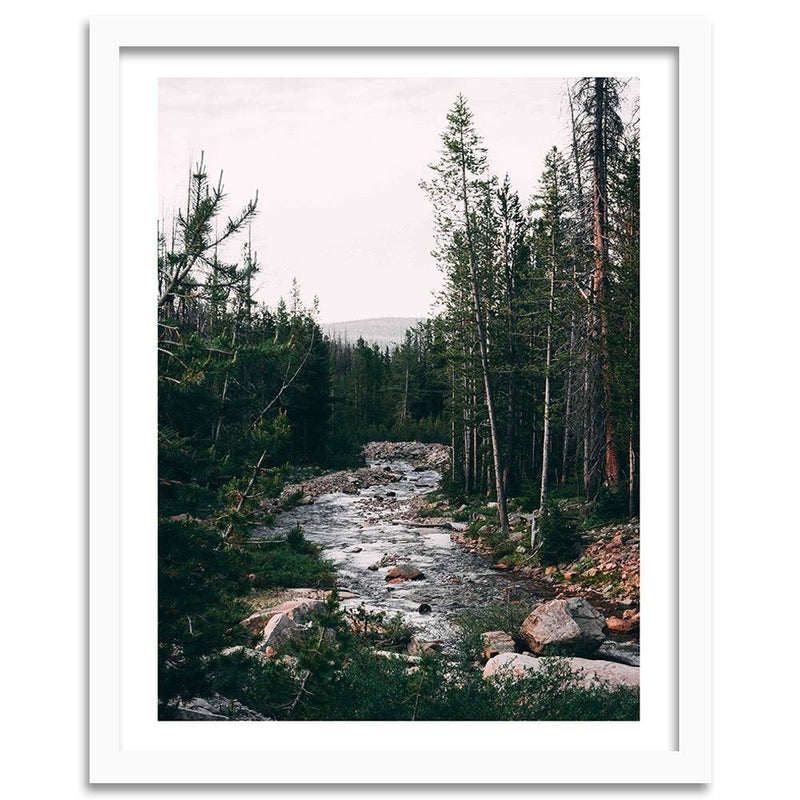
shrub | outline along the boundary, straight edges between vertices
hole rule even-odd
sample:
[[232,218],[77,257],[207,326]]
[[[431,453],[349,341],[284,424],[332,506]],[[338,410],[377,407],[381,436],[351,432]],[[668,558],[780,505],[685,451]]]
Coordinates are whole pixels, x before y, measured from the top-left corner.
[[464,503],[465,499],[464,489],[454,477],[452,468],[444,472],[440,483],[439,492],[454,505],[460,505]]
[[[613,522],[619,522],[629,518],[629,496],[627,490],[621,488],[615,492],[610,491],[607,487],[602,487],[599,492],[592,506],[583,527],[589,528]],[[634,497],[634,513],[638,513],[638,497]]]
[[294,526],[289,532],[287,536],[287,543],[290,549],[296,552],[304,552],[307,544],[304,538],[303,529],[299,526]]
[[404,659],[380,657],[356,641],[350,648],[343,650],[340,644],[322,644],[292,666],[272,662],[265,664],[242,658],[231,658],[216,667],[215,686],[221,693],[275,719],[318,720],[457,720],[461,721],[546,720],[637,720],[639,715],[638,690],[630,687],[612,688],[599,682],[584,686],[580,675],[572,673],[565,662],[553,661],[535,673],[518,677],[500,675],[487,681],[478,670],[456,667],[441,656],[429,655],[411,668]]
[[[375,654],[373,635],[362,636],[352,630],[338,606],[336,594],[332,593],[322,614],[315,615],[308,637],[287,645],[294,659],[262,661],[241,655],[209,658],[206,682],[210,689],[277,720],[627,720],[638,719],[638,691],[630,688],[613,689],[596,682],[588,687],[561,662],[552,662],[536,674],[515,678],[505,675],[487,681],[472,666],[473,655],[457,663],[432,653],[413,664],[401,657],[386,657]],[[464,641],[492,629],[516,630],[529,609],[522,604],[514,603],[474,612],[463,619]],[[394,622],[367,611],[354,611],[349,615],[373,620],[380,618],[390,630]]]
[[238,544],[226,542],[215,527],[187,517],[161,521],[159,525],[158,600],[158,619],[159,633],[158,656],[160,717],[167,718],[170,712],[168,706],[178,698],[201,694],[211,686],[206,663],[211,654],[225,647],[247,643],[248,632],[236,623],[247,616],[248,609],[239,599],[252,588],[303,586],[331,587],[334,582],[332,566],[319,558],[319,548],[305,540],[299,527],[290,533],[291,541]]
[[481,656],[483,647],[481,635],[486,632],[500,630],[506,631],[522,645],[522,640],[517,633],[531,610],[530,602],[510,602],[493,604],[463,613],[456,620],[459,632],[456,648],[459,657],[463,663],[469,665]]
[[547,566],[566,561],[571,561],[579,552],[579,538],[576,525],[573,519],[565,513],[560,504],[550,500],[539,517],[537,523],[538,555],[542,565]]

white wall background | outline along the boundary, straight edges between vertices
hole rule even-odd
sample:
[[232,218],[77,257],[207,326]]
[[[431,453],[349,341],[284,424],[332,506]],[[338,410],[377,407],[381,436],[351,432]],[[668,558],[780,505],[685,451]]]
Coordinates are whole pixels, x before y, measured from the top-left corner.
[[[376,13],[375,2],[305,2],[287,3],[150,0],[114,2],[60,0],[7,8],[2,28],[3,123],[3,278],[2,348],[4,385],[0,469],[3,617],[2,723],[5,735],[3,787],[11,797],[83,797],[91,791],[86,784],[85,566],[86,172],[87,17],[94,13],[331,13]],[[697,794],[719,798],[788,796],[792,792],[797,708],[790,647],[798,557],[795,491],[797,439],[795,382],[796,190],[799,180],[793,121],[797,29],[787,3],[764,0],[754,9],[709,0],[676,0],[647,4],[649,13],[710,14],[714,26],[715,515],[715,781],[710,789],[611,787],[600,790],[606,797]],[[519,2],[407,2],[380,4],[384,13],[598,13],[598,3],[565,0],[557,6]],[[636,14],[646,9],[641,3],[606,0],[603,13]],[[564,787],[536,790],[539,797],[574,797],[588,790]],[[130,788],[128,794],[166,797],[167,788]],[[184,793],[222,796],[234,790],[190,787]],[[372,790],[339,789],[336,794],[369,794]],[[433,796],[434,790],[417,789],[415,796]],[[489,787],[468,794],[500,794]],[[313,794],[301,788],[293,796]]]

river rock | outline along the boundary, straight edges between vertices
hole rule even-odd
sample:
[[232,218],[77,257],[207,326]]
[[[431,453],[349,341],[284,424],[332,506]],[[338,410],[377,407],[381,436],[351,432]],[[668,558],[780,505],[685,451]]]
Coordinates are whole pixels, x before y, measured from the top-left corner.
[[578,658],[567,659],[573,672],[582,670],[584,675],[582,683],[588,687],[596,680],[607,682],[613,687],[622,685],[638,687],[640,682],[640,671],[638,667],[605,660]]
[[325,605],[321,600],[309,597],[297,597],[270,608],[255,612],[239,623],[253,633],[259,633],[264,631],[266,626],[276,614],[283,613],[292,621],[299,624],[307,623],[313,614],[324,611]]
[[389,566],[395,565],[397,561],[397,556],[394,554],[384,554],[378,561],[368,566],[368,569],[372,571],[376,571],[381,568]]
[[606,640],[593,655],[597,658],[638,667],[640,666],[640,649],[638,644],[633,642],[618,642]]
[[409,563],[402,563],[389,569],[385,577],[387,581],[395,579],[406,580],[422,580],[426,576],[416,567]]
[[241,654],[248,658],[252,658],[258,662],[263,663],[269,660],[269,656],[265,653],[257,650],[239,645],[223,649],[220,653],[223,656],[227,657]]
[[609,631],[625,633],[630,632],[638,627],[638,621],[631,619],[624,619],[614,616],[606,618],[606,625]]
[[301,627],[285,613],[281,612],[274,615],[270,620],[264,630],[261,641],[256,645],[256,649],[260,651],[264,651],[269,647],[277,650],[288,641],[292,639],[301,638],[305,633],[305,629]]
[[484,678],[513,676],[517,677],[540,670],[546,663],[545,659],[536,658],[530,655],[511,652],[504,652],[490,658],[484,667],[482,674]]
[[262,632],[270,620],[277,612],[271,609],[268,610],[258,611],[252,614],[248,617],[239,623],[246,628],[252,633],[256,634]]
[[310,598],[297,598],[283,603],[273,609],[277,613],[285,613],[288,618],[294,622],[299,624],[303,624],[309,621],[313,615],[325,611],[325,605],[322,601]]
[[493,656],[502,653],[513,653],[515,650],[515,643],[512,637],[506,631],[492,631],[481,634],[484,658],[488,660]]
[[177,719],[193,721],[238,721],[242,720],[255,721],[265,721],[269,719],[263,715],[248,708],[237,701],[216,694],[209,698],[194,698],[178,705],[177,714]]
[[444,643],[440,640],[425,641],[412,637],[407,649],[408,653],[413,656],[421,656],[428,654],[438,653],[442,651]]
[[429,614],[432,610],[431,606],[427,603],[421,603],[417,609],[418,613],[423,614]]
[[605,640],[603,629],[605,621],[603,616],[598,612],[585,600],[579,597],[552,600],[539,605],[524,621],[520,629],[520,634],[528,644],[533,652],[538,654],[549,650],[578,655],[588,655],[595,651]]
[[450,463],[450,448],[445,445],[436,443],[406,442],[371,442],[364,445],[363,452],[366,459],[389,460],[402,460],[407,462],[413,467],[419,467],[442,470]]
[[542,669],[550,663],[566,662],[573,673],[580,673],[580,684],[587,687],[594,685],[597,680],[606,682],[613,687],[624,685],[629,686],[639,686],[639,668],[615,662],[582,658],[534,657],[526,654],[512,653],[502,653],[490,659],[485,666],[482,673],[484,678],[497,677],[518,677],[534,674]]

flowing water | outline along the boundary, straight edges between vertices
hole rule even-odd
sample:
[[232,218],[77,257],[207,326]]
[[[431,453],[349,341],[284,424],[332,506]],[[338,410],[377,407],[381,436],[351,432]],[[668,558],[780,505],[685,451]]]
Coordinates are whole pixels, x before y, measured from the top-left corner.
[[[441,475],[434,470],[416,471],[405,461],[370,460],[368,465],[397,474],[400,479],[388,485],[363,488],[356,494],[335,493],[322,495],[312,504],[299,506],[277,516],[273,527],[256,532],[256,537],[283,537],[296,525],[302,526],[306,539],[323,547],[323,557],[332,562],[338,571],[340,589],[356,593],[358,597],[342,600],[343,607],[354,608],[363,603],[369,610],[400,614],[417,629],[417,637],[423,640],[441,640],[446,647],[454,641],[456,618],[466,610],[476,609],[511,599],[538,601],[529,582],[516,581],[510,576],[493,568],[486,557],[469,552],[451,539],[449,529],[441,527],[422,527],[395,519],[406,511],[410,498],[428,493],[438,486]],[[411,563],[424,573],[424,579],[388,585],[385,577],[388,567],[372,571],[368,568],[385,555],[397,556],[397,563]],[[393,501],[387,508],[376,502],[393,495]],[[430,606],[431,612],[419,613],[422,603]]]

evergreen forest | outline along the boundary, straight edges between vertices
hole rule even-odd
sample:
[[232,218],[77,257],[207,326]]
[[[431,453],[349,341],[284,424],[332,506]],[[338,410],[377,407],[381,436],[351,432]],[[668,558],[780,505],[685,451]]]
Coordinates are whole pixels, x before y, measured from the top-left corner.
[[[540,699],[520,711],[520,686],[501,700],[479,681],[446,687],[441,663],[422,664],[439,677],[424,688],[416,674],[371,659],[337,603],[337,572],[300,528],[266,546],[249,535],[292,504],[285,487],[307,478],[361,467],[366,442],[418,442],[445,445],[450,455],[437,496],[454,508],[487,508],[496,542],[507,542],[519,511],[531,512],[529,549],[535,554],[550,530],[562,524],[563,501],[574,501],[598,520],[631,520],[639,515],[639,127],[637,102],[623,79],[591,77],[567,82],[563,97],[566,135],[546,153],[535,190],[522,196],[511,175],[495,175],[468,99],[460,94],[441,114],[441,139],[431,142],[430,164],[420,164],[418,191],[428,204],[435,232],[430,251],[444,281],[428,318],[406,331],[404,341],[392,347],[325,336],[313,286],[295,286],[290,296],[269,305],[256,299],[260,276],[268,269],[251,243],[262,213],[257,191],[242,208],[231,208],[220,168],[201,157],[191,170],[184,205],[159,222],[157,239],[159,583],[159,714],[166,720],[185,699],[218,691],[277,719],[351,718],[346,693],[360,692],[362,718],[467,718],[482,703],[482,718],[632,718],[636,704],[624,690],[586,692],[558,671],[535,679],[525,690]],[[219,658],[224,648],[249,648],[252,633],[236,623],[248,614],[247,595],[293,587],[332,590],[321,618],[336,637],[296,646],[294,673],[271,662],[259,673],[246,657]],[[371,620],[383,646],[410,636],[399,621]],[[362,610],[363,638],[375,647],[369,620]],[[562,706],[543,702],[558,684]]]

